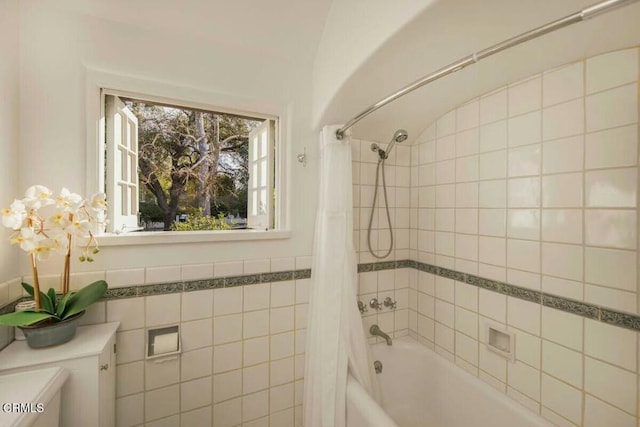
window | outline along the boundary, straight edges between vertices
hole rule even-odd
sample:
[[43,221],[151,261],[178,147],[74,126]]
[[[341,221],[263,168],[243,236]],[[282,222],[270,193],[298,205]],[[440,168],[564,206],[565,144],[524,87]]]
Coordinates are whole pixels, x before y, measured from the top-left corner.
[[278,119],[274,117],[234,113],[205,109],[200,106],[182,105],[110,90],[103,90],[104,108],[104,186],[109,206],[109,232],[118,233],[137,231],[227,230],[236,229],[271,230],[276,227],[276,157],[278,128]]

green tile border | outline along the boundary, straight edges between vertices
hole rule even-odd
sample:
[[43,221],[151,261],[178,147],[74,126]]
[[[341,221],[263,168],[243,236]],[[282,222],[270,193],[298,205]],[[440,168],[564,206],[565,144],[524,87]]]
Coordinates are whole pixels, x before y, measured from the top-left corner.
[[[177,293],[250,285],[264,283],[272,283],[285,281],[307,279],[311,277],[311,269],[296,270],[232,276],[216,278],[151,284],[137,285],[113,288],[109,288],[101,301]],[[28,298],[22,297],[5,305],[0,308],[0,315],[15,311],[15,305]]]
[[487,279],[471,274],[419,262],[415,262],[414,267],[418,270],[459,281],[494,292],[535,303],[569,313],[640,332],[640,315],[622,312],[588,303],[518,286],[504,282]]
[[[640,332],[640,316],[615,310],[538,291],[499,281],[492,280],[471,274],[451,269],[411,260],[399,260],[357,264],[358,273],[373,272],[403,268],[410,268],[468,284],[473,286],[563,311],[569,313]],[[218,278],[152,284],[138,285],[109,289],[102,300],[109,300],[158,295],[259,284],[270,283],[293,280],[307,279],[311,277],[311,269],[296,270],[224,277]],[[14,311],[16,304],[27,298],[21,298],[0,308],[0,314],[8,313]]]

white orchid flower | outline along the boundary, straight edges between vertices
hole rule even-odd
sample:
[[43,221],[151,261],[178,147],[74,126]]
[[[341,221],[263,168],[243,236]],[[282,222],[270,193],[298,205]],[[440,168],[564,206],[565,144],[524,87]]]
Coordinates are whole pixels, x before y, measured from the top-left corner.
[[2,209],[2,224],[3,226],[17,230],[21,228],[25,218],[26,218],[26,209],[24,203],[20,200],[16,200],[9,206],[11,207]]
[[40,234],[36,232],[32,229],[27,227],[22,227],[19,234],[15,236],[10,240],[12,244],[19,244],[21,249],[27,252],[32,252],[39,246],[41,241],[46,238]]
[[23,201],[27,208],[32,209],[39,209],[40,207],[49,205],[54,203],[52,196],[53,193],[46,187],[39,185],[35,185],[28,188],[25,193],[25,197]]
[[65,231],[74,236],[83,237],[88,236],[91,229],[91,224],[89,220],[85,219],[79,219],[74,218],[70,225],[66,227]]
[[52,242],[48,239],[43,239],[39,244],[30,251],[31,253],[36,255],[38,260],[44,260],[48,258],[50,254],[54,249],[52,246]]
[[56,206],[68,212],[75,212],[79,208],[83,201],[82,197],[78,194],[72,193],[66,188],[62,188],[61,192],[55,199]]
[[68,240],[68,236],[65,230],[60,229],[51,230],[48,234],[49,238],[42,244],[49,247],[51,252],[54,252],[61,255],[65,255],[67,253],[69,244]]
[[65,212],[59,211],[54,214],[47,219],[46,224],[46,228],[54,230],[63,230],[71,224],[71,222],[69,219],[69,214]]
[[106,200],[106,194],[101,192],[99,192],[92,195],[89,203],[91,207],[92,208],[99,211],[102,210],[106,210],[107,205]]

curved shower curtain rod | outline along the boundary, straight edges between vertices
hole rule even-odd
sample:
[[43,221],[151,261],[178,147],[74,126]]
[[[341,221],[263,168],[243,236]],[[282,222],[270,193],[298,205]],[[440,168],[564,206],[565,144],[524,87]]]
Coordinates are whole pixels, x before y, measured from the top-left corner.
[[339,141],[345,136],[345,132],[361,120],[380,108],[405,95],[425,85],[455,72],[459,71],[468,66],[476,63],[480,60],[527,41],[576,23],[586,20],[621,6],[633,3],[639,0],[605,0],[567,16],[516,36],[465,57],[413,82],[369,107],[353,118],[336,131],[336,137]]

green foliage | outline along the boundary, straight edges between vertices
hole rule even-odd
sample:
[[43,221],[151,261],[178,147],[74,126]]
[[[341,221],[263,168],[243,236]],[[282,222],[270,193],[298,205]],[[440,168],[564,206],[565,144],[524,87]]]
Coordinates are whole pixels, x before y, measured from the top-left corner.
[[172,224],[171,231],[184,231],[207,230],[228,230],[232,228],[226,221],[224,214],[220,214],[216,217],[203,215],[202,209],[190,209],[193,213],[188,214],[187,220],[184,222],[179,222]]
[[[204,206],[209,199],[213,214],[232,213],[242,215],[246,212],[246,205],[248,173],[248,133],[262,121],[215,112],[205,112],[133,100],[128,100],[126,104],[138,118],[140,183],[157,200],[140,207],[142,221],[172,221],[177,212],[191,206]],[[202,124],[202,128],[196,126],[197,122]],[[202,129],[203,135],[197,129]]]
[[144,202],[140,202],[139,209],[140,214],[142,222],[160,222],[164,221],[164,211],[156,203]]
[[[100,299],[106,292],[108,287],[105,281],[99,280],[83,288],[76,292],[69,292],[61,298],[57,297],[53,288],[50,288],[47,293],[40,292],[41,310],[37,311],[34,309],[5,314],[0,316],[0,325],[13,326],[27,326],[49,318],[54,322],[59,322],[69,318],[81,312]],[[34,296],[34,287],[22,282],[22,286],[29,295]]]

